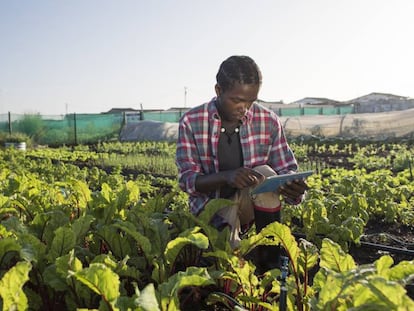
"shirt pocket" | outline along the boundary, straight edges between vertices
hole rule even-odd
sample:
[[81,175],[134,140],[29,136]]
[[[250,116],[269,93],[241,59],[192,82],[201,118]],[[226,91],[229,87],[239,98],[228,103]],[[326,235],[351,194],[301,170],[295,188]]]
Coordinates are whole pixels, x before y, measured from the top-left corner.
[[268,161],[272,147],[270,140],[262,140],[264,141],[259,141],[256,145],[256,146],[253,158],[257,165],[266,164]]

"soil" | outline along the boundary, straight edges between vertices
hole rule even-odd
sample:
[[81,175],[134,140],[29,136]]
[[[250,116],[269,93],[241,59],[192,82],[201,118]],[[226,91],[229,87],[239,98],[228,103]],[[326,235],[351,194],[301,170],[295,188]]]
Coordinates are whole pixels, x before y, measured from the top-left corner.
[[375,220],[370,220],[365,228],[365,235],[363,239],[361,239],[362,244],[359,246],[352,246],[349,252],[353,257],[357,264],[364,264],[373,262],[385,254],[389,254],[394,260],[395,264],[405,260],[409,261],[414,260],[414,228],[410,226],[406,226],[398,223],[388,224]]

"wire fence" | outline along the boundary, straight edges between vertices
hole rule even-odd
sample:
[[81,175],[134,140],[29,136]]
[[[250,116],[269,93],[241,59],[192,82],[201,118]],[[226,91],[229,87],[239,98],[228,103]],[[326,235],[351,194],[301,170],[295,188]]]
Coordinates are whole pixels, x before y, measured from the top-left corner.
[[5,139],[14,140],[24,139],[21,134],[28,136],[29,138],[39,144],[57,145],[68,144],[79,144],[111,139],[119,133],[125,120],[123,114],[80,114],[50,115],[46,116],[37,114],[31,114],[21,115],[8,113],[7,115],[0,115],[0,131]]

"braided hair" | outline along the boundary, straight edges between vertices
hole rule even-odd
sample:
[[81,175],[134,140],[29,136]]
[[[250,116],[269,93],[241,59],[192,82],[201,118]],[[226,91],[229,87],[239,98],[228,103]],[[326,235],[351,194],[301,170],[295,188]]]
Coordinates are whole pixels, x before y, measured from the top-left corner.
[[253,59],[248,56],[232,56],[223,61],[216,76],[216,80],[222,91],[224,92],[232,88],[236,82],[243,84],[256,84],[261,85],[262,79],[261,71]]

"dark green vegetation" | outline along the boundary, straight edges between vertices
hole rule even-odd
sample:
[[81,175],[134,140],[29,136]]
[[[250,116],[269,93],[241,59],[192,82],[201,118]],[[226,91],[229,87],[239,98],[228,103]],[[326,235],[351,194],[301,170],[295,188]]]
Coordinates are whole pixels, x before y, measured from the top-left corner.
[[[414,150],[410,142],[370,143],[334,141],[295,141],[292,146],[302,166],[301,170],[313,169],[316,173],[307,180],[311,188],[304,203],[297,206],[285,206],[282,224],[273,223],[257,235],[249,232],[238,251],[232,252],[228,243],[228,230],[219,232],[208,224],[212,214],[228,202],[224,200],[213,201],[198,218],[188,213],[186,195],[177,188],[174,160],[175,145],[165,143],[104,143],[96,145],[22,151],[0,150],[0,296],[3,309],[26,310],[178,310],[278,310],[285,286],[287,290],[287,310],[409,310],[414,308],[410,287],[414,273],[413,251],[414,199],[413,158]],[[255,274],[255,265],[247,259],[259,244],[280,244],[285,248],[289,263],[289,273],[283,288],[280,269],[271,270],[261,275]],[[391,246],[408,251],[398,253],[366,247],[367,242]]]

